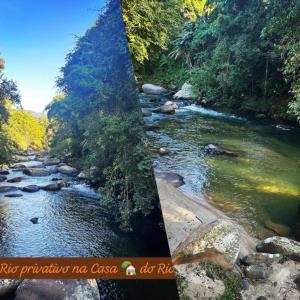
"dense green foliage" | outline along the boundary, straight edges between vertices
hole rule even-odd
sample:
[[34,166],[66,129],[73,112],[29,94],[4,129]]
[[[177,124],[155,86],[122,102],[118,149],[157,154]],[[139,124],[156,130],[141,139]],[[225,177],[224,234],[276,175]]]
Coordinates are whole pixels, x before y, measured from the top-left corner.
[[126,24],[128,40],[129,46],[136,72],[136,74],[140,75],[152,69],[158,61],[161,52],[167,50],[169,44],[171,40],[179,31],[185,20],[194,20],[201,15],[206,2],[206,0],[168,0],[164,1],[144,0],[139,1],[131,0],[121,0],[123,17]]
[[[166,44],[158,49],[153,49],[146,62],[142,62],[146,67],[136,66],[140,78],[145,78],[159,83],[181,85],[185,80],[193,84],[201,99],[203,98],[211,105],[231,108],[237,111],[256,114],[261,113],[277,119],[292,119],[296,116],[300,121],[300,92],[299,73],[300,51],[300,2],[296,0],[289,1],[271,0],[267,1],[259,0],[212,0],[207,3],[211,9],[205,9],[194,22],[177,23],[181,30],[174,39],[172,28],[168,27],[169,20],[164,22],[164,31],[169,35],[165,38]],[[145,12],[144,23],[153,20],[154,10],[150,13]],[[147,45],[147,37],[139,33],[139,37],[146,39],[143,43]],[[127,27],[131,29],[131,22],[127,19]],[[135,1],[129,1],[133,10]],[[153,25],[152,30],[152,35],[156,29]],[[139,32],[146,30],[144,26]],[[174,18],[170,13],[169,17]]]
[[67,57],[66,64],[62,69],[62,75],[58,81],[58,85],[62,91],[62,95],[55,98],[47,107],[48,115],[50,120],[49,131],[52,136],[51,146],[54,152],[69,156],[73,163],[86,172],[92,174],[93,182],[98,184],[104,197],[104,201],[110,208],[116,219],[124,229],[128,230],[134,227],[136,217],[150,213],[158,204],[151,163],[146,148],[146,139],[143,131],[141,115],[139,109],[133,72],[119,1],[114,0],[108,2],[94,26],[89,29],[83,37],[79,39],[75,48]]
[[27,112],[21,109],[14,109],[9,104],[8,109],[9,116],[7,122],[3,126],[3,130],[9,140],[13,141],[17,150],[25,150],[29,149],[34,150],[38,150],[45,149],[47,145],[46,133],[47,121],[46,117],[42,118],[38,118],[34,116],[29,112]]

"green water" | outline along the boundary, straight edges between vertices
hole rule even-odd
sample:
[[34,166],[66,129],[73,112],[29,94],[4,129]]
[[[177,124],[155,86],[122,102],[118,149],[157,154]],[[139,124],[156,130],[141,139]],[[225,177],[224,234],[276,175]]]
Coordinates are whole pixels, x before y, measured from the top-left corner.
[[[197,194],[204,194],[211,203],[245,226],[250,233],[260,238],[274,235],[274,228],[282,235],[292,235],[296,221],[297,208],[300,203],[300,132],[297,128],[289,130],[270,125],[262,125],[232,116],[193,106],[178,109],[175,115],[169,116],[162,116],[154,115],[150,118],[162,127],[158,132],[148,132],[151,141],[154,148],[165,146],[173,152],[170,156],[161,157],[155,154],[155,169],[174,171],[185,177],[186,185],[182,187],[183,190]],[[216,156],[208,156],[203,153],[202,147],[209,143],[215,143],[224,148],[238,153],[238,157]]]

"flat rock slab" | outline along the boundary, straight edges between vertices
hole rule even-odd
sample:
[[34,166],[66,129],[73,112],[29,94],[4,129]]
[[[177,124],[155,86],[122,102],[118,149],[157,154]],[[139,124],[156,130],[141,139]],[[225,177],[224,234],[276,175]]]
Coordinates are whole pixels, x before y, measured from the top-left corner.
[[0,193],[5,193],[14,192],[18,190],[18,188],[13,186],[0,186]]
[[151,84],[147,83],[142,85],[143,92],[146,94],[155,95],[166,95],[168,94],[168,90],[160,86],[153,84]]
[[22,181],[23,179],[23,177],[16,177],[12,178],[6,181],[9,183],[17,183]]
[[49,176],[50,174],[49,170],[42,168],[27,168],[23,170],[23,173],[30,176],[36,177]]
[[79,280],[42,280],[32,279],[30,280],[24,280],[19,286],[16,291],[15,296],[15,300],[38,300],[40,299],[47,300],[99,300],[100,298],[99,292],[96,280],[87,280],[83,279]]
[[13,194],[8,194],[4,195],[5,197],[10,198],[22,197],[23,195],[24,194],[16,193],[11,193]]

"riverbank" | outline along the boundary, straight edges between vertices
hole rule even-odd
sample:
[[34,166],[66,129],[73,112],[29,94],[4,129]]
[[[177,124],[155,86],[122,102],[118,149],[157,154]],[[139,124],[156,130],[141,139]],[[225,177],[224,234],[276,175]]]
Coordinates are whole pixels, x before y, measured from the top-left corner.
[[[272,254],[257,252],[257,244],[264,243],[250,236],[241,225],[234,222],[221,211],[212,206],[202,197],[188,195],[181,191],[166,180],[156,177],[157,186],[170,248],[173,258],[178,248],[196,232],[199,233],[199,244],[209,243],[213,245],[213,241],[205,241],[205,235],[201,241],[201,233],[207,225],[224,220],[232,224],[239,234],[239,245],[238,254],[231,271],[223,271],[216,266],[221,263],[218,255],[200,258],[194,262],[174,265],[177,272],[179,289],[182,298],[195,299],[233,299],[231,298],[222,298],[226,293],[230,293],[236,297],[238,292],[240,299],[295,299],[299,299],[300,295],[299,281],[300,277],[300,264],[295,261],[284,258],[282,254],[271,251]],[[193,242],[193,252],[189,254],[197,256],[197,251],[201,253],[196,238]],[[292,247],[293,241],[286,239],[286,248]],[[299,259],[300,244],[296,243],[295,248]],[[231,281],[230,285],[235,285],[235,290],[229,290],[233,287],[228,286],[228,281]],[[216,263],[216,265],[207,264],[208,261]],[[207,247],[203,252],[210,251]],[[221,248],[226,246],[226,241]]]

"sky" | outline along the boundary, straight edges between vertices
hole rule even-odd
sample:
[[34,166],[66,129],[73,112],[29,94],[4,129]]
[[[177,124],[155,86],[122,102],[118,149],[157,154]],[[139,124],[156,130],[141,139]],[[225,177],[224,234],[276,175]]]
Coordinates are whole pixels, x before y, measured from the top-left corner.
[[55,81],[59,74],[60,68],[64,66],[66,54],[70,52],[74,47],[76,42],[76,36],[82,36],[89,27],[93,25],[99,12],[105,3],[105,0],[0,0],[0,55],[5,61],[5,77],[16,81],[21,95],[23,108],[27,110],[32,110],[38,112],[42,112],[46,106],[58,92],[55,86]]

